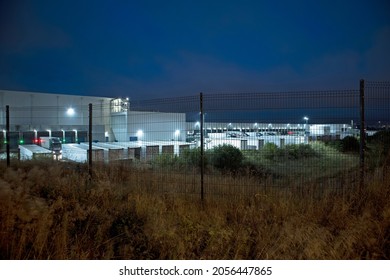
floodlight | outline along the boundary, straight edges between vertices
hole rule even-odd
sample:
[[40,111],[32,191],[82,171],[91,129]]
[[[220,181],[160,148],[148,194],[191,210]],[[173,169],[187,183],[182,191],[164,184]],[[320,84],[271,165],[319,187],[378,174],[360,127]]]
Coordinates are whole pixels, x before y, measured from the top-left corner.
[[66,113],[67,113],[68,116],[74,116],[75,112],[75,110],[71,107],[69,108],[68,108]]

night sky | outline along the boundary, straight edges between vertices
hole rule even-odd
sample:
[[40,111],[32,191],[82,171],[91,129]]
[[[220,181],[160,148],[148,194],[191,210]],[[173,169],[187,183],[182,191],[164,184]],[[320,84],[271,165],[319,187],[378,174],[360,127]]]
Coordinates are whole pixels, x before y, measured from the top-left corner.
[[128,96],[134,99],[196,95],[200,92],[208,93],[229,92],[233,93],[295,90],[358,89],[360,79],[377,80],[390,80],[390,4],[389,0],[345,1],[212,1],[104,1],[0,0],[0,89],[61,93],[100,96]]

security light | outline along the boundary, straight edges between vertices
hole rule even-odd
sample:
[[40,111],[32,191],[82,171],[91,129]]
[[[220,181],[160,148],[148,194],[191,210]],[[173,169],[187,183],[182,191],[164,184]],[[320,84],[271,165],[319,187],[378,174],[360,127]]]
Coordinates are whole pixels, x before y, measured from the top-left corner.
[[74,116],[75,112],[75,110],[71,107],[69,108],[68,108],[66,113],[67,113],[68,116]]
[[142,130],[138,130],[136,134],[138,138],[139,137],[142,137],[143,135],[143,131]]

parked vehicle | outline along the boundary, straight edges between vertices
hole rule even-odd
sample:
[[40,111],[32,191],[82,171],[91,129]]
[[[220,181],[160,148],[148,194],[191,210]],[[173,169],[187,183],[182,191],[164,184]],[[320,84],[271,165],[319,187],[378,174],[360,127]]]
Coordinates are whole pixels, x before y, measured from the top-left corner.
[[19,159],[22,160],[42,159],[44,158],[49,159],[52,157],[52,152],[49,150],[44,148],[37,145],[32,144],[30,145],[19,145]]
[[62,144],[60,138],[56,137],[40,137],[39,139],[39,143],[38,143],[40,146],[52,151],[53,157],[53,159],[58,160],[62,159]]
[[250,135],[245,132],[230,132],[226,134],[227,137],[236,138],[248,137]]
[[276,136],[276,133],[272,132],[266,132],[265,135],[272,136]]

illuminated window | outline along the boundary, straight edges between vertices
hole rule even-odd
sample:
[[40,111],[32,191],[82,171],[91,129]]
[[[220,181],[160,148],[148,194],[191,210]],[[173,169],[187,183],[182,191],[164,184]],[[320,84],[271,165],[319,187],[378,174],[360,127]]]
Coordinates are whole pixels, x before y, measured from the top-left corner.
[[111,102],[111,111],[112,113],[127,112],[129,107],[129,102],[128,98],[125,99],[119,98],[115,99],[112,99]]

